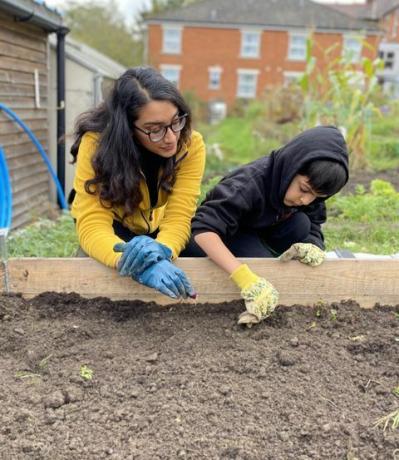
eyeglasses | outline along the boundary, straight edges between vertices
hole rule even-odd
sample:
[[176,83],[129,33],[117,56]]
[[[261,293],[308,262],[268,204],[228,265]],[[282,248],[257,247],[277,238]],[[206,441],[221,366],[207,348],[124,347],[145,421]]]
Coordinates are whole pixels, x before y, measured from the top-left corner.
[[189,114],[183,114],[183,115],[175,119],[168,125],[161,126],[152,130],[145,130],[136,126],[133,127],[142,132],[148,136],[150,141],[155,143],[163,140],[166,135],[168,129],[170,128],[173,133],[178,133],[183,129],[186,124],[186,119]]

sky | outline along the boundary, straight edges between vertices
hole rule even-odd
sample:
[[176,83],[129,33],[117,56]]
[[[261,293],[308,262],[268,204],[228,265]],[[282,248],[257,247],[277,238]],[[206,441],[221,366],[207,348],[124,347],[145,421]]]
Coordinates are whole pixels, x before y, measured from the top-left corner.
[[[151,2],[150,0],[115,0],[118,5],[120,10],[126,18],[126,23],[131,24],[139,11],[145,7],[149,6]],[[319,3],[363,3],[363,0],[315,0]],[[56,7],[62,11],[62,7],[65,3],[65,0],[45,0],[46,4],[51,7]],[[73,0],[83,4],[88,2],[88,0]]]
[[[151,0],[115,0],[119,7],[119,9],[126,19],[127,24],[132,24],[138,12],[151,4]],[[320,3],[363,3],[365,0],[314,0]],[[65,0],[45,0],[46,5],[51,7],[55,7],[62,11],[62,7],[65,3]],[[74,2],[85,4],[91,0],[74,0]],[[99,1],[106,2],[106,0],[101,0]]]

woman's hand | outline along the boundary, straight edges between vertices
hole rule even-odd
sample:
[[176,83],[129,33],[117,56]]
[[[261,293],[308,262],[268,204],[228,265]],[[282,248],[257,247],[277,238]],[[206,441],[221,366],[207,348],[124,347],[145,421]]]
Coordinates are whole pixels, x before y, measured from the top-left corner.
[[133,238],[127,243],[119,243],[114,246],[114,251],[123,253],[117,268],[121,276],[131,276],[135,279],[143,273],[147,269],[154,264],[163,260],[170,260],[173,252],[166,246],[147,236],[141,235]]
[[186,298],[188,297],[195,298],[196,296],[194,289],[183,271],[175,266],[170,262],[166,260],[163,260],[154,264],[148,268],[140,275],[135,279],[142,284],[155,289],[168,296],[174,298]]

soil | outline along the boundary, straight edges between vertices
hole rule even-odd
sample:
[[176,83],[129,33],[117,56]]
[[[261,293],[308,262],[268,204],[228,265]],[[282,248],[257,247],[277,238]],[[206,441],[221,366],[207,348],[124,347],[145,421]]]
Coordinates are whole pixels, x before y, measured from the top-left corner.
[[[127,301],[113,302],[105,298],[86,300],[75,294],[45,293],[29,301],[17,296],[0,296],[0,459],[170,459],[355,460],[399,460],[399,429],[375,427],[375,421],[399,407],[399,398],[392,392],[399,384],[399,307],[377,306],[372,310],[363,310],[351,302],[313,307],[279,307],[271,318],[250,329],[236,325],[237,316],[244,308],[242,301],[220,304],[183,304],[171,307]],[[84,379],[79,371],[83,364],[93,371],[92,378]]]
[[358,184],[363,185],[367,191],[369,190],[371,181],[375,179],[381,179],[390,182],[395,188],[399,193],[399,169],[393,169],[389,170],[377,172],[363,171],[354,171],[350,173],[350,177],[348,182],[342,190],[343,193],[354,193]]

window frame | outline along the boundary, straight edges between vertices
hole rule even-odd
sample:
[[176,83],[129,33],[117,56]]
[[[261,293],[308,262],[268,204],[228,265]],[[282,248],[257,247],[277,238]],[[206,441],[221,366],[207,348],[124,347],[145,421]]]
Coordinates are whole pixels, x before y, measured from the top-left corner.
[[[162,54],[171,54],[176,55],[181,54],[182,50],[182,37],[183,27],[178,25],[162,25]],[[168,41],[166,36],[168,32],[172,32],[178,32],[178,39],[176,42],[175,46],[170,46],[173,41]]]
[[[288,60],[301,62],[306,61],[306,50],[308,35],[310,35],[306,32],[302,32],[293,31],[289,32],[288,54],[287,52],[288,58]],[[293,39],[297,37],[299,37],[304,39],[303,55],[302,53],[301,56],[295,55],[293,53],[293,49],[299,49],[299,47],[298,46],[294,47],[293,44]]]
[[[258,77],[260,73],[261,72],[257,69],[237,69],[237,86],[236,97],[242,99],[252,99],[256,98],[258,85]],[[250,76],[254,77],[254,87],[252,93],[249,95],[248,93],[244,94],[240,92],[240,79],[244,76]]]
[[360,63],[362,58],[363,47],[363,43],[364,37],[360,35],[348,34],[344,34],[343,36],[342,51],[342,55],[343,57],[352,50],[348,49],[347,44],[348,41],[356,42],[359,46],[359,49],[357,50],[358,54],[352,56],[350,62],[354,64]]
[[[220,66],[211,66],[209,67],[208,68],[208,89],[211,90],[219,90],[221,89],[221,85],[222,69]],[[218,85],[214,86],[212,84],[212,79],[211,77],[212,73],[217,73],[218,75]]]
[[[241,35],[240,56],[241,58],[250,59],[256,59],[260,57],[261,43],[261,35],[262,31],[258,30],[250,29],[241,29]],[[250,35],[255,36],[257,39],[255,44],[245,44],[245,37],[248,37]],[[246,47],[251,47],[249,46],[254,46],[254,52],[244,52]]]
[[[168,79],[171,83],[172,82],[178,89],[180,85],[181,74],[181,70],[182,66],[181,65],[165,64],[161,64],[159,67],[160,72],[164,78]],[[172,71],[177,72],[177,79],[176,81],[169,78],[164,73],[169,71]]]

